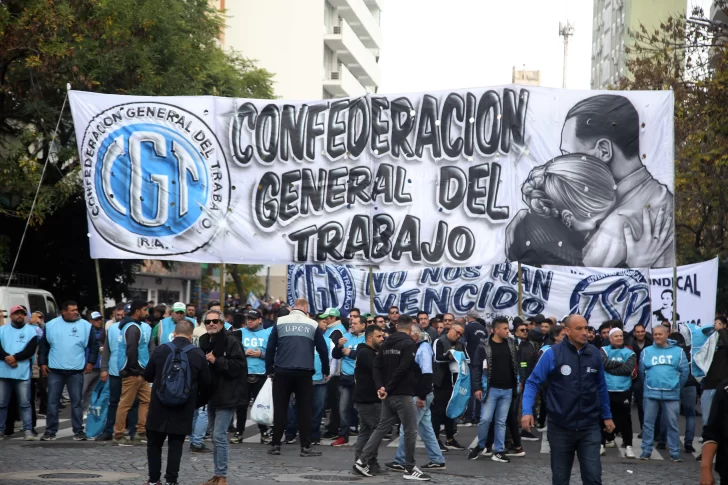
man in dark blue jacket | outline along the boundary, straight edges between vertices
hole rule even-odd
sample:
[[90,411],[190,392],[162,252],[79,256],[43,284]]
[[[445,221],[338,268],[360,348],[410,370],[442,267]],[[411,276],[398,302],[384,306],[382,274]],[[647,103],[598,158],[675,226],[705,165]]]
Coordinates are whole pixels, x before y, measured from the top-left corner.
[[522,426],[528,432],[534,425],[533,407],[536,396],[543,382],[548,382],[547,394],[548,426],[547,434],[551,449],[552,484],[557,485],[569,485],[575,452],[579,460],[583,485],[601,485],[601,468],[600,455],[602,419],[607,432],[611,433],[615,427],[612,418],[602,359],[598,349],[587,342],[588,333],[586,320],[580,315],[570,315],[565,321],[566,338],[559,344],[553,346],[545,351],[526,383],[524,392]]

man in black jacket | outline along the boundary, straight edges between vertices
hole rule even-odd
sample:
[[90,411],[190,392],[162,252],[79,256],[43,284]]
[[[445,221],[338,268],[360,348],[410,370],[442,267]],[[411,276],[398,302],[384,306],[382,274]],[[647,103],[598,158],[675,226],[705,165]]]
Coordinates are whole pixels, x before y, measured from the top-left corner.
[[414,455],[417,435],[416,407],[412,398],[416,393],[416,387],[419,380],[420,371],[415,359],[417,347],[410,335],[412,320],[408,315],[400,315],[397,322],[397,331],[384,341],[375,359],[373,370],[373,374],[378,396],[382,403],[382,409],[379,423],[354,465],[354,469],[360,474],[368,477],[373,476],[369,465],[386,433],[390,431],[398,417],[405,431],[405,464],[404,479],[426,481],[431,478],[416,467]]
[[203,322],[206,327],[207,333],[200,337],[199,347],[205,354],[212,377],[212,389],[208,403],[208,410],[209,420],[213,429],[212,444],[213,442],[214,476],[203,485],[227,485],[228,442],[227,437],[227,430],[237,409],[242,403],[245,397],[245,384],[247,377],[247,363],[241,344],[234,336],[225,333],[223,315],[218,310],[209,310],[203,318]]
[[[147,439],[147,451],[149,475],[149,484],[160,485],[162,452],[164,441],[168,438],[168,459],[165,477],[166,485],[177,485],[180,465],[185,436],[192,434],[192,424],[194,412],[197,406],[198,394],[206,395],[211,384],[211,375],[204,353],[197,346],[186,353],[189,364],[191,388],[188,401],[180,406],[167,406],[161,402],[156,392],[152,392],[151,402],[146,423]],[[170,354],[174,351],[172,347],[181,350],[191,344],[194,328],[192,323],[185,319],[175,325],[173,340],[168,344],[162,345],[156,349],[144,371],[144,377],[156,389],[161,387],[165,364]]]
[[715,458],[715,470],[719,475],[721,484],[728,483],[728,380],[724,380],[718,385],[711,404],[710,414],[703,428],[702,435],[703,439],[701,467],[700,485],[714,485],[715,483],[712,471],[713,463]]
[[531,431],[520,430],[520,439],[516,439],[513,433],[518,433],[521,417],[521,402],[524,384],[535,367],[538,360],[538,350],[535,344],[527,338],[528,334],[528,327],[518,316],[514,320],[514,336],[515,334],[518,353],[520,388],[518,394],[514,396],[509,413],[507,425],[513,438],[513,448],[506,453],[510,456],[520,456],[520,440],[533,441],[539,440]]
[[467,351],[461,340],[464,333],[464,326],[456,322],[451,325],[450,329],[445,332],[433,343],[434,359],[433,377],[434,393],[434,399],[432,405],[432,420],[434,432],[437,437],[441,426],[444,425],[447,439],[444,446],[440,443],[441,451],[466,449],[454,439],[454,421],[446,416],[446,409],[452,394],[453,386],[459,372],[457,362],[453,356],[452,351],[463,351],[468,356]]
[[[381,413],[381,403],[376,391],[377,389],[373,377],[373,367],[376,354],[383,340],[383,331],[375,325],[366,327],[365,336],[366,342],[358,345],[354,379],[355,383],[353,399],[355,408],[359,417],[359,434],[354,447],[355,461],[359,458],[365,445],[376,428],[379,422]],[[368,463],[373,474],[379,473],[381,468],[377,461],[377,451],[375,450]]]

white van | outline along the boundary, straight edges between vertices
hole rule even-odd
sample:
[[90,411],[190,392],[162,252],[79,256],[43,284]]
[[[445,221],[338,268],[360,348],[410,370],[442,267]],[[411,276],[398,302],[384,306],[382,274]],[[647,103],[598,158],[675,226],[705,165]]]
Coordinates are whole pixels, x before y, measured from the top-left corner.
[[28,287],[18,287],[1,285],[0,288],[0,309],[3,313],[3,315],[7,320],[9,310],[15,305],[21,305],[28,309],[29,314],[38,311],[44,312],[46,322],[58,316],[58,308],[55,300],[50,292],[41,289]]

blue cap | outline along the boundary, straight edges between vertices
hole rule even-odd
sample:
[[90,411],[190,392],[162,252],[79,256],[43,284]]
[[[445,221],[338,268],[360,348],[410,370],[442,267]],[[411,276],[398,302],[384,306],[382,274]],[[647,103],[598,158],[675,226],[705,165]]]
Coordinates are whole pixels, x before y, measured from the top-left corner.
[[130,314],[131,312],[131,303],[127,303],[126,305],[125,303],[124,310],[123,308],[125,314]]

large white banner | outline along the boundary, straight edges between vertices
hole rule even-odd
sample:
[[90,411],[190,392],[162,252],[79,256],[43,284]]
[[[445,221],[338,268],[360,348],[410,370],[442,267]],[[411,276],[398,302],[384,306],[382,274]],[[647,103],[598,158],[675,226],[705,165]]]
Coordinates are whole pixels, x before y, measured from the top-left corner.
[[88,214],[91,254],[95,258],[145,258],[203,262],[254,263],[316,263],[377,264],[405,268],[420,266],[470,266],[515,261],[532,264],[657,267],[672,265],[673,145],[673,92],[574,91],[509,85],[491,88],[300,102],[203,97],[148,97],[109,95],[72,91],[70,95]]
[[[672,325],[675,301],[677,301],[677,315],[679,324],[690,323],[700,326],[712,326],[715,316],[717,292],[718,266],[718,258],[703,262],[677,267],[677,296],[673,290],[673,268],[633,270],[647,275],[650,282],[650,288],[652,308],[648,329],[653,325],[660,324],[666,319]],[[585,277],[598,278],[605,274],[625,270],[588,267],[545,266],[545,269],[561,272],[568,272]]]
[[[646,270],[616,270],[595,275],[582,275],[571,272],[522,265],[522,304],[520,313],[518,305],[518,275],[516,262],[491,266],[432,268],[384,272],[373,272],[375,314],[386,314],[390,306],[397,305],[401,312],[413,315],[422,310],[433,316],[440,313],[451,313],[461,316],[474,309],[488,321],[498,315],[509,316],[543,314],[560,318],[569,313],[581,313],[594,328],[611,319],[622,319],[629,330],[637,323],[648,325],[651,317],[649,281]],[[369,273],[366,269],[334,265],[288,265],[288,298],[290,305],[298,296],[307,298],[313,312],[321,312],[328,307],[337,307],[345,316],[353,307],[367,313],[370,308]]]

